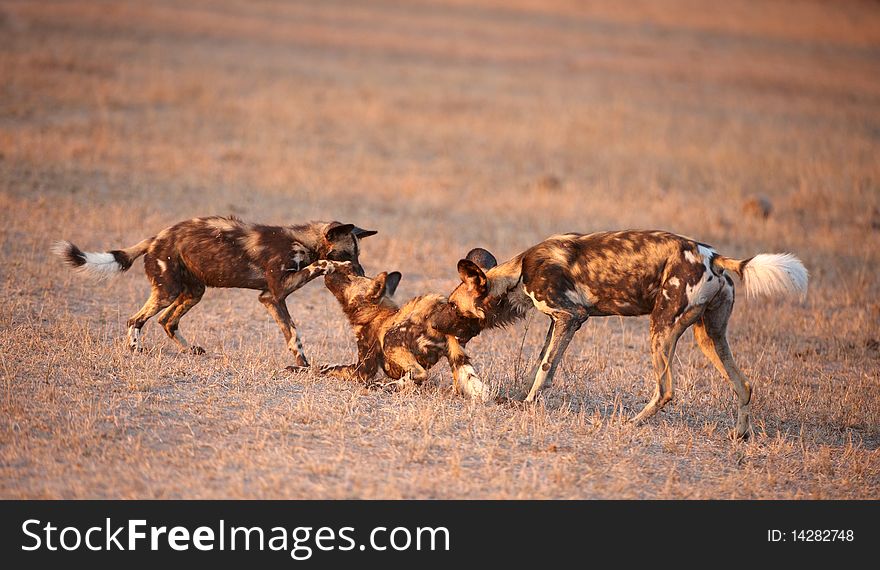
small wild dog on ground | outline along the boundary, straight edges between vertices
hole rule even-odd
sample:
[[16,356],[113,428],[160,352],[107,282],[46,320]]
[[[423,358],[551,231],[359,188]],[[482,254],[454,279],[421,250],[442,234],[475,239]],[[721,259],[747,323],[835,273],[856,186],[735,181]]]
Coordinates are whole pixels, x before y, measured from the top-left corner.
[[532,306],[548,316],[551,321],[526,401],[534,401],[541,389],[549,385],[567,347],[575,333],[590,316],[627,316],[650,315],[651,350],[656,386],[653,398],[632,420],[639,423],[659,412],[673,397],[672,363],[677,340],[688,327],[693,326],[696,341],[709,360],[731,384],[739,400],[735,436],[746,439],[751,431],[749,406],[753,392],[748,380],[736,364],[727,341],[727,325],[734,306],[734,283],[729,274],[738,275],[750,296],[795,292],[806,293],[808,274],[801,261],[791,254],[760,254],[745,260],[726,258],[707,245],[669,232],[633,230],[587,234],[570,233],[551,237],[500,265],[489,252],[478,247],[457,264],[462,283],[450,294],[449,303],[456,313],[449,322],[470,321],[470,325],[457,324],[459,330],[470,327],[478,330],[502,326],[522,317]]
[[340,303],[356,335],[358,354],[357,364],[322,367],[322,373],[348,379],[356,378],[366,383],[370,382],[380,367],[388,377],[402,384],[422,384],[427,377],[427,371],[442,357],[446,357],[452,370],[455,390],[477,399],[486,399],[490,393],[477,376],[469,359],[454,334],[440,333],[436,327],[435,318],[442,313],[447,303],[446,298],[439,295],[426,295],[413,298],[400,307],[391,299],[401,278],[400,272],[382,273],[374,278],[363,277],[346,267],[325,276],[325,284]]
[[278,324],[295,359],[295,368],[308,366],[297,330],[286,305],[286,297],[313,279],[350,262],[354,271],[364,274],[359,262],[359,239],[378,233],[338,222],[313,222],[301,225],[275,226],[246,223],[235,217],[211,216],[182,221],[129,248],[100,253],[84,252],[70,242],[61,241],[53,249],[68,265],[98,276],[109,276],[125,272],[139,256],[144,255],[144,268],[152,288],[150,297],[140,311],[128,320],[128,345],[133,350],[142,350],[141,329],[150,318],[164,310],[158,319],[166,333],[181,349],[197,354],[205,353],[201,347],[189,345],[177,329],[181,318],[200,301],[207,287],[232,287],[260,290],[259,299]]

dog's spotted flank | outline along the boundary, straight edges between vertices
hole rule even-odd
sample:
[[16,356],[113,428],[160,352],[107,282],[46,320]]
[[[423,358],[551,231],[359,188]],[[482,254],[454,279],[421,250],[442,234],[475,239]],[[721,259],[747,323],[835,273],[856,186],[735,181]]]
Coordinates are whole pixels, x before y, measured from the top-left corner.
[[453,332],[441,332],[437,321],[450,317],[447,299],[439,295],[427,295],[414,298],[400,307],[391,299],[401,278],[400,272],[382,273],[372,279],[358,275],[352,270],[343,268],[325,276],[325,284],[340,303],[356,335],[359,359],[355,364],[323,367],[321,372],[346,379],[356,378],[366,383],[370,382],[380,367],[389,378],[400,384],[421,384],[428,376],[427,371],[445,356],[452,370],[455,389],[475,399],[483,400],[489,398],[489,391],[477,375],[467,355]]
[[743,261],[724,257],[707,245],[666,231],[630,231],[555,235],[499,266],[490,252],[477,248],[457,264],[462,283],[448,297],[456,315],[447,318],[446,326],[475,331],[504,325],[522,317],[531,306],[548,316],[551,322],[526,401],[534,401],[542,389],[549,385],[567,347],[576,332],[589,317],[650,315],[651,350],[656,386],[653,397],[634,419],[638,423],[654,415],[673,398],[672,362],[677,341],[686,328],[693,326],[698,345],[717,369],[730,381],[739,401],[735,435],[743,439],[749,435],[752,387],[735,362],[726,338],[727,324],[734,305],[734,283],[728,273],[738,275],[750,295],[806,292],[808,274],[802,263],[791,254],[761,254]]
[[349,264],[353,271],[364,274],[359,262],[359,239],[378,233],[338,222],[320,222],[291,226],[272,226],[242,222],[239,218],[214,216],[186,220],[168,228],[130,248],[101,253],[84,252],[70,242],[59,242],[53,249],[69,266],[99,277],[106,277],[126,271],[137,257],[144,256],[145,272],[151,284],[151,295],[143,307],[128,320],[128,345],[133,350],[142,350],[141,329],[150,318],[161,312],[158,320],[168,336],[183,351],[203,355],[204,349],[189,344],[178,330],[181,318],[200,301],[207,287],[232,287],[260,290],[259,300],[278,323],[297,367],[309,366],[301,342],[286,305],[287,296],[315,278]]

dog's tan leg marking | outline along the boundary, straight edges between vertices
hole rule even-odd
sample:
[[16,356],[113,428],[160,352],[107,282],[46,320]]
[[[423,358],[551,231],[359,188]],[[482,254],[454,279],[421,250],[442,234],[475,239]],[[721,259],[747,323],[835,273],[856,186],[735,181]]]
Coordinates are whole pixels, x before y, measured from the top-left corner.
[[737,418],[735,433],[736,437],[742,439],[748,438],[751,431],[750,412],[750,405],[752,390],[748,379],[740,370],[735,362],[726,337],[727,322],[732,311],[732,299],[726,303],[715,307],[710,307],[699,321],[694,326],[695,339],[703,352],[709,359],[720,373],[730,382],[737,396],[738,401]]
[[544,386],[551,383],[557,367],[567,347],[585,319],[576,317],[567,313],[559,312],[551,315],[552,320],[549,343],[546,343],[546,349],[537,371],[534,382],[525,400],[527,402],[533,402]]
[[142,345],[140,341],[142,327],[148,320],[161,311],[172,304],[177,295],[172,298],[168,295],[164,295],[158,290],[153,288],[149,298],[142,308],[128,320],[128,340],[129,348],[133,351],[142,350]]

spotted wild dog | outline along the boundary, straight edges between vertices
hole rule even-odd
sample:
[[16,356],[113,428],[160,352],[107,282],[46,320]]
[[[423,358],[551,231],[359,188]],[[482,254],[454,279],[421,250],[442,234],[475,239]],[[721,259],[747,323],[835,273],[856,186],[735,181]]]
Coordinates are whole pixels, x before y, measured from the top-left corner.
[[808,274],[801,261],[791,254],[761,254],[742,260],[724,257],[707,245],[685,237],[661,231],[630,231],[585,234],[570,233],[551,237],[500,265],[489,252],[478,247],[457,264],[462,282],[448,298],[456,315],[445,318],[450,324],[463,320],[478,330],[502,326],[522,317],[532,307],[549,316],[551,322],[526,401],[534,401],[540,390],[549,385],[567,347],[575,333],[590,316],[627,316],[650,315],[650,340],[656,388],[651,400],[632,421],[639,423],[659,412],[673,397],[672,360],[679,336],[693,324],[696,342],[711,362],[731,384],[739,400],[735,436],[746,439],[750,431],[749,403],[753,392],[748,380],[735,363],[726,337],[727,325],[734,306],[734,283],[729,273],[741,279],[749,296],[796,292],[806,293]]
[[247,223],[235,217],[211,216],[182,221],[129,248],[100,253],[84,252],[70,242],[58,242],[53,249],[70,266],[97,276],[110,276],[125,272],[135,259],[143,255],[145,272],[151,284],[151,295],[141,310],[128,320],[128,343],[131,350],[141,350],[141,329],[148,320],[162,310],[159,321],[167,334],[182,349],[197,354],[205,353],[201,347],[189,345],[177,329],[181,318],[200,301],[207,287],[244,288],[260,290],[259,299],[279,325],[295,361],[295,368],[308,366],[296,327],[289,314],[286,303],[287,296],[313,279],[350,262],[355,272],[364,273],[358,261],[360,239],[378,233],[338,222],[313,222],[301,225],[275,226]]
[[340,303],[356,335],[358,352],[357,364],[322,367],[322,372],[333,376],[370,382],[380,367],[388,377],[401,384],[412,383],[419,386],[427,377],[427,371],[444,356],[452,369],[455,389],[473,398],[486,399],[490,393],[476,375],[468,357],[454,335],[441,333],[435,327],[434,319],[447,304],[446,298],[439,295],[426,295],[413,298],[400,307],[391,299],[401,278],[400,272],[381,273],[375,278],[362,277],[347,267],[325,275],[325,284]]

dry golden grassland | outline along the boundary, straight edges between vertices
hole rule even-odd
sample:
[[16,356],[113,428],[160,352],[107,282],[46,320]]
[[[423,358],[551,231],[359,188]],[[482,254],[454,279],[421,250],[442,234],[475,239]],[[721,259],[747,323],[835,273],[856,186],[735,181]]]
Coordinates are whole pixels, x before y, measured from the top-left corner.
[[[742,1],[581,2],[508,0],[488,2],[228,1],[39,2],[2,0],[0,15],[0,498],[880,498],[880,6],[875,2]],[[448,293],[458,282],[454,264],[471,246],[485,246],[504,260],[554,232],[657,227],[693,236],[734,257],[789,250],[802,258],[812,275],[807,299],[739,299],[731,324],[730,341],[740,365],[753,381],[755,438],[744,444],[727,438],[735,416],[734,393],[694,345],[690,331],[678,346],[676,400],[644,427],[627,424],[653,392],[646,319],[593,319],[576,335],[553,387],[538,405],[521,408],[468,402],[453,394],[448,366],[439,363],[426,386],[399,394],[369,389],[312,374],[290,375],[282,336],[253,291],[212,289],[181,324],[183,334],[209,351],[205,356],[180,355],[153,319],[145,328],[148,353],[130,354],[124,342],[125,320],[145,302],[149,289],[140,261],[121,278],[97,284],[69,271],[47,253],[53,240],[68,238],[89,251],[126,247],[183,218],[232,213],[249,220],[279,223],[338,219],[381,231],[362,245],[366,271],[402,270],[398,300],[429,292]],[[487,332],[468,345],[484,380],[514,395],[522,393],[548,323],[537,313],[513,328]],[[336,302],[318,280],[288,299],[313,365],[353,360],[354,339]],[[742,206],[756,194],[773,204],[767,219]]]

